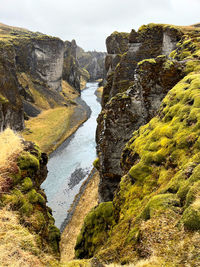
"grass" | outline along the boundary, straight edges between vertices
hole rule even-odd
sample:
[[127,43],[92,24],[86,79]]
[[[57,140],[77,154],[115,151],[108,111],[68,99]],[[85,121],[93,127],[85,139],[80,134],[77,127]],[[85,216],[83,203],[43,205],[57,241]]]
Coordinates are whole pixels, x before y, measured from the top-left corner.
[[37,236],[30,233],[27,228],[20,224],[20,219],[17,213],[13,211],[9,211],[9,210],[5,208],[0,210],[0,266],[8,266],[12,267],[29,266],[29,267],[34,266],[40,267],[41,266],[47,266],[47,262],[49,264],[54,261],[53,257],[48,254],[44,253],[37,242]]
[[71,220],[67,225],[62,235],[61,240],[60,246],[61,252],[61,262],[65,262],[70,261],[74,258],[75,254],[74,248],[75,246],[77,237],[80,231],[84,221],[84,219],[87,214],[93,207],[97,205],[98,201],[98,192],[99,174],[100,173],[96,172],[93,177],[88,184],[82,195]]
[[59,108],[51,109],[44,111],[36,117],[31,119],[25,123],[26,129],[22,132],[22,136],[23,136],[25,140],[34,142],[40,147],[43,152],[49,153],[53,150],[69,135],[69,131],[70,119],[73,113],[74,107],[57,107]]
[[103,93],[103,86],[100,87],[96,90],[97,92],[98,97],[101,98]]
[[72,99],[72,100],[76,98],[79,94],[78,93],[69,83],[64,80],[62,80],[62,92],[61,92],[64,96],[65,97],[68,99]]
[[12,167],[12,166],[15,161],[17,155],[23,150],[23,146],[21,140],[21,138],[15,133],[12,130],[8,128],[6,130],[0,133],[0,143],[1,147],[0,152],[0,191],[2,191],[2,187],[4,186],[5,180],[7,177],[7,173],[8,169]]

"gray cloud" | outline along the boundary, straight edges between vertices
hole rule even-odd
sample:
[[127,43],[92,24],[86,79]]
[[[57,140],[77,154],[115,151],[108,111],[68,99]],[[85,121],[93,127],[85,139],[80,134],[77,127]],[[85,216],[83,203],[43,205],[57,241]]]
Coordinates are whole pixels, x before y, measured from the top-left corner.
[[129,32],[133,28],[137,29],[140,25],[152,22],[159,23],[166,23],[180,25],[187,25],[199,22],[200,0],[97,0],[22,0],[0,0],[0,22],[7,24],[27,28],[34,31],[38,31],[55,36],[57,36],[64,40],[76,39],[77,43],[86,50],[105,50],[105,41],[106,37],[116,30]]

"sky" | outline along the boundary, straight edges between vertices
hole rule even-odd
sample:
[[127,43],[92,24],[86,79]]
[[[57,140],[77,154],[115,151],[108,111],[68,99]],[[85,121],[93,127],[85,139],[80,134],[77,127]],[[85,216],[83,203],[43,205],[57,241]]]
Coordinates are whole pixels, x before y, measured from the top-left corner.
[[105,40],[113,31],[125,32],[129,32],[133,29],[137,30],[141,25],[151,23],[164,23],[178,25],[190,25],[200,22],[200,0],[0,0],[0,22],[8,25],[22,27],[34,31],[38,31],[50,35],[58,37],[65,41],[75,39],[78,45],[82,47],[85,51],[91,50],[102,51],[106,51]]

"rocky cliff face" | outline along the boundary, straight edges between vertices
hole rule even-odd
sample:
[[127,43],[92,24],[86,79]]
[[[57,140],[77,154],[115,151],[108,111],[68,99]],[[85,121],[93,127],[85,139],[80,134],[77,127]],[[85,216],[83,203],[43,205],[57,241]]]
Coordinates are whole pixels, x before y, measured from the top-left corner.
[[107,53],[101,52],[92,51],[85,52],[82,48],[78,47],[77,50],[77,56],[80,67],[85,69],[89,72],[90,76],[89,81],[95,81],[99,79],[105,78],[105,71],[104,62],[106,54]]
[[99,156],[101,180],[99,190],[102,202],[112,200],[113,194],[117,187],[122,176],[122,171],[120,165],[120,161],[122,150],[126,142],[130,139],[132,132],[150,120],[156,113],[165,95],[183,76],[182,69],[182,63],[175,60],[169,61],[166,55],[172,52],[176,44],[183,34],[180,30],[172,27],[160,25],[148,25],[140,28],[138,32],[132,30],[130,34],[115,32],[106,39],[108,54],[106,61],[106,69],[108,72],[108,81],[104,88],[103,96],[102,100],[103,110],[98,119],[97,136],[97,151]]
[[71,85],[80,91],[80,70],[76,58],[76,45],[75,41],[69,42],[64,42],[57,38],[48,36],[40,33],[34,33],[27,30],[11,27],[1,24],[0,27],[0,44],[1,54],[0,59],[1,77],[0,81],[2,85],[0,89],[1,96],[0,121],[0,129],[2,130],[9,126],[13,129],[20,130],[24,129],[24,111],[25,117],[29,116],[33,117],[38,115],[44,109],[52,108],[59,105],[68,104],[61,93],[62,89],[62,79],[66,80]]
[[76,54],[77,46],[75,40],[72,40],[72,42],[66,41],[65,44],[64,60],[63,71],[63,80],[65,80],[72,86],[80,93],[80,82],[81,74],[78,61],[77,60],[77,52]]
[[12,45],[5,46],[4,42],[0,40],[0,131],[4,130],[6,127],[10,127],[16,130],[22,130],[24,126],[24,115],[23,104],[21,99],[19,95],[19,90],[20,86],[17,77],[16,72],[15,55],[15,51]]
[[[93,209],[86,218],[76,245],[76,256],[80,258],[88,258],[93,257],[104,263],[117,262],[121,264],[126,264],[131,262],[137,266],[179,266],[183,265],[196,266],[200,264],[199,257],[200,249],[198,244],[200,224],[199,185],[200,173],[199,166],[199,107],[200,71],[200,27],[178,27],[174,30],[172,26],[158,25],[150,25],[141,27],[138,33],[133,32],[137,39],[139,33],[143,34],[143,29],[154,45],[160,45],[160,50],[152,48],[147,55],[151,52],[154,58],[141,60],[137,63],[132,76],[133,84],[127,90],[122,87],[120,92],[108,99],[99,118],[97,136],[99,161],[96,165],[100,170],[101,175],[100,194],[104,201],[113,198],[113,188],[117,188],[112,202],[106,202]],[[145,43],[149,44],[148,39],[142,34]],[[171,31],[179,33],[172,38]],[[181,37],[175,48],[174,43]],[[146,47],[139,42],[139,47]],[[149,36],[148,33],[152,33],[154,37]],[[163,55],[169,53],[173,49],[169,56]],[[162,54],[157,57],[157,51]],[[122,74],[129,69],[123,69]],[[159,29],[157,34],[153,31]]]

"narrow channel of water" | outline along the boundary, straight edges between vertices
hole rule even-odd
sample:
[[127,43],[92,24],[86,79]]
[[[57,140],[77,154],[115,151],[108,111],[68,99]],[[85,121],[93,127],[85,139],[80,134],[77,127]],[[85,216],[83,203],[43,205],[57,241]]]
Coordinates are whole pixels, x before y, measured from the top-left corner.
[[91,109],[91,116],[76,132],[71,140],[66,140],[51,156],[48,163],[48,175],[42,186],[47,196],[48,202],[48,206],[52,208],[56,226],[60,228],[61,225],[67,216],[67,212],[71,205],[83,182],[87,177],[92,168],[92,164],[96,156],[96,144],[95,140],[96,124],[97,126],[96,119],[101,109],[101,107],[94,93],[98,86],[98,83],[87,83],[87,88],[82,93],[81,97]]

